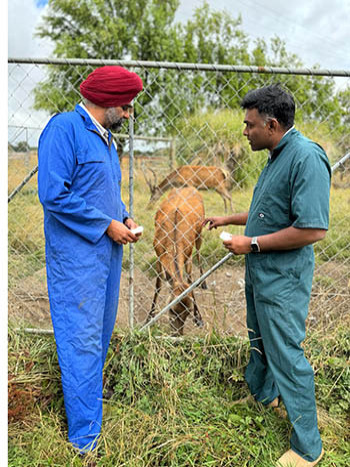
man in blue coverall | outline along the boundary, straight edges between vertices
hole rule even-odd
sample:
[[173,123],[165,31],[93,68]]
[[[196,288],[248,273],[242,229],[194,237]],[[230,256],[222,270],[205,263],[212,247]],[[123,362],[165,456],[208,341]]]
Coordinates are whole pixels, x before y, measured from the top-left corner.
[[38,182],[39,197],[44,209],[44,225],[46,244],[47,279],[51,313],[61,373],[67,419],[69,440],[82,454],[95,448],[100,434],[102,419],[102,372],[117,312],[123,249],[123,244],[136,242],[139,236],[130,231],[138,226],[130,217],[121,198],[121,171],[115,144],[110,130],[116,130],[129,115],[132,109],[131,101],[142,89],[142,81],[137,74],[116,66],[104,66],[93,71],[80,86],[83,102],[75,107],[75,111],[54,115],[40,135],[38,154],[39,161]]
[[226,248],[237,255],[246,254],[246,282],[247,324],[251,346],[251,353],[245,376],[250,390],[255,399],[270,407],[277,407],[281,398],[293,427],[290,443],[292,447],[276,462],[278,467],[300,467],[317,465],[323,455],[322,443],[318,429],[314,387],[314,373],[304,354],[301,344],[305,337],[305,322],[308,312],[314,267],[313,243],[323,239],[328,228],[331,169],[326,154],[320,146],[301,135],[294,127],[295,104],[293,97],[278,85],[270,85],[247,93],[241,104],[246,111],[244,134],[247,138],[253,151],[269,149],[269,157],[256,185],[249,211],[228,216],[207,218],[204,222],[210,229],[226,225],[246,225],[245,235],[234,235],[230,240],[223,242]]

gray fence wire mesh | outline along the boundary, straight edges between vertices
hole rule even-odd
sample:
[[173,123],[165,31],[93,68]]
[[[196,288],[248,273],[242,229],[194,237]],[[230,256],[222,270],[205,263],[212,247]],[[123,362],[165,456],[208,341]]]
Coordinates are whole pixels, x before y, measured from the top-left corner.
[[[179,246],[179,233],[184,241],[190,238],[192,243],[199,212],[191,191],[183,187],[194,184],[200,191],[195,196],[203,201],[205,216],[221,215],[230,210],[230,196],[234,213],[249,209],[253,187],[266,158],[266,153],[252,153],[242,135],[243,114],[238,105],[240,99],[249,89],[279,81],[295,96],[297,107],[297,128],[325,148],[335,170],[332,184],[330,229],[325,240],[315,245],[316,265],[308,325],[325,332],[348,311],[350,280],[349,268],[350,218],[349,200],[350,188],[349,154],[350,138],[345,124],[346,115],[337,119],[316,85],[319,79],[330,82],[334,93],[350,87],[350,73],[345,71],[269,69],[212,65],[90,60],[9,59],[9,120],[8,124],[9,146],[8,182],[9,194],[8,222],[9,226],[9,318],[21,325],[47,329],[51,327],[46,282],[42,208],[38,200],[36,172],[38,137],[50,117],[49,112],[34,109],[35,96],[34,89],[46,80],[52,68],[62,71],[60,87],[56,89],[56,100],[51,103],[51,114],[62,109],[62,101],[70,109],[80,101],[79,84],[95,67],[107,64],[118,64],[137,72],[144,80],[144,90],[135,103],[135,119],[117,138],[123,175],[123,198],[132,208],[135,220],[145,228],[142,238],[133,248],[125,248],[117,325],[121,328],[145,327],[152,305],[157,284],[159,290],[161,269],[156,259],[162,245],[166,245],[170,265],[174,266],[175,247]],[[191,268],[192,253],[184,253],[183,259],[187,263],[181,284],[178,280],[169,285],[164,280],[152,312],[160,318],[153,319],[164,332],[182,331],[186,334],[197,335],[213,330],[221,334],[245,335],[244,259],[232,255],[224,262],[227,252],[222,246],[218,231],[203,230],[200,251],[203,271],[208,271],[221,260],[221,265],[206,278],[207,289],[195,288],[193,295],[180,301],[179,320],[172,314],[170,323],[166,305],[200,277],[200,264],[193,248],[193,264]],[[166,201],[173,187],[180,191],[176,206],[182,205],[181,227],[175,244],[174,218],[171,213],[172,200]],[[232,233],[243,233],[243,228],[230,226],[224,229]],[[200,314],[200,319],[193,314],[194,299]],[[200,171],[187,166],[201,166]],[[72,86],[70,76],[76,77]],[[157,238],[154,242],[156,226]]]

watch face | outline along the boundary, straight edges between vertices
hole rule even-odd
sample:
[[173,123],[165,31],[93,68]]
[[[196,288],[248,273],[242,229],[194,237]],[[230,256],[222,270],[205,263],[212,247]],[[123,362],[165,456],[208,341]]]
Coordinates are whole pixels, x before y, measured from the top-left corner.
[[251,251],[255,253],[260,251],[260,249],[256,238],[253,238],[251,242]]

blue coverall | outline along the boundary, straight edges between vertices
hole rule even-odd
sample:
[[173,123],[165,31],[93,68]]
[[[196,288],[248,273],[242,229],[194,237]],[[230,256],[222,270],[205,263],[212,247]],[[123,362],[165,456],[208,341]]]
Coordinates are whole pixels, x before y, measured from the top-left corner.
[[38,153],[39,163],[38,179],[39,197],[44,209],[44,224],[46,243],[46,266],[50,308],[57,348],[68,424],[68,436],[73,445],[83,452],[94,448],[101,429],[102,415],[102,372],[117,312],[123,250],[122,246],[112,241],[105,231],[113,219],[122,222],[129,216],[121,199],[121,172],[117,153],[109,132],[109,145],[104,140],[83,108],[77,105],[74,111],[53,116],[40,136]]
[[[291,439],[291,448],[298,454],[309,461],[315,460],[321,453],[322,444],[317,424],[313,369],[306,359],[301,344],[305,337],[305,322],[308,312],[314,267],[314,254],[312,244],[298,249],[260,253],[253,253],[246,255],[246,280],[247,324],[251,348],[250,358],[245,377],[251,392],[259,402],[268,404],[277,397],[281,396],[293,427]],[[259,236],[272,233],[291,226],[298,228],[328,229],[330,180],[331,170],[326,154],[320,146],[304,137],[293,128],[278,144],[262,172],[255,188],[246,226],[245,236]]]

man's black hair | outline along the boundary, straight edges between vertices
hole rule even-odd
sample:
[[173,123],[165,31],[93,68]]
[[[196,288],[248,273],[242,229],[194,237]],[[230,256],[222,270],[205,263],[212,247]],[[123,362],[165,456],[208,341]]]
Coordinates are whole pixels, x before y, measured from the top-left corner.
[[293,96],[287,92],[278,84],[272,84],[272,85],[249,91],[242,100],[241,107],[245,109],[251,109],[256,108],[260,114],[275,118],[286,130],[292,127],[294,123],[295,108],[295,104]]

